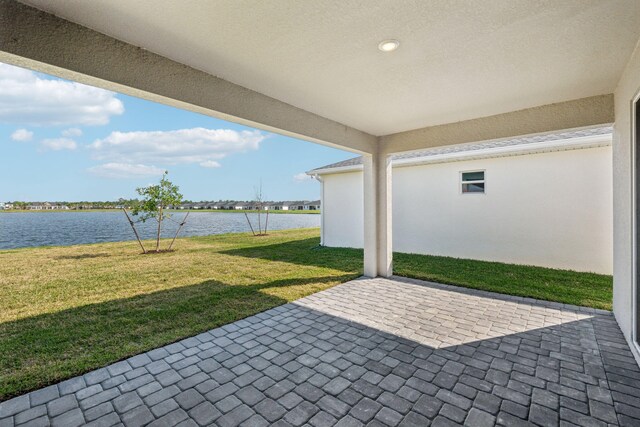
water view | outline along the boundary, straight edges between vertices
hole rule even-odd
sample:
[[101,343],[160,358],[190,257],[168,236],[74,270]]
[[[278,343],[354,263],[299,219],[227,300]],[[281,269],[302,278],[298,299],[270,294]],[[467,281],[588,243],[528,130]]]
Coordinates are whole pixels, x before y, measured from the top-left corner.
[[[16,212],[0,214],[0,249],[9,249],[25,247],[50,246],[64,246],[81,244],[135,240],[134,234],[122,211],[105,211],[101,212]],[[196,236],[240,232],[250,232],[244,213],[196,212],[191,212],[185,225],[181,231],[180,236]],[[274,230],[316,227],[320,227],[320,214],[270,214],[268,228]],[[163,223],[162,237],[172,237],[186,212],[176,212],[169,221]],[[157,224],[154,220],[136,224],[142,239],[154,239]],[[257,214],[249,214],[251,219],[257,228]],[[263,222],[266,215],[262,215]]]

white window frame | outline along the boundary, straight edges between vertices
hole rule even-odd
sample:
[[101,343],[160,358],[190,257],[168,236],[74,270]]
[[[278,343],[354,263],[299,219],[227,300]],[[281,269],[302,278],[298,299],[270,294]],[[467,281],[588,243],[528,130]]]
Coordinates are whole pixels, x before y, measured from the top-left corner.
[[[464,195],[485,195],[487,191],[486,180],[487,182],[487,175],[486,170],[482,169],[475,170],[465,170],[459,172],[459,194]],[[476,183],[484,183],[484,192],[463,192],[463,184],[473,184]],[[476,173],[481,171],[483,174],[483,179],[481,180],[467,181],[463,181],[463,174],[468,173]]]

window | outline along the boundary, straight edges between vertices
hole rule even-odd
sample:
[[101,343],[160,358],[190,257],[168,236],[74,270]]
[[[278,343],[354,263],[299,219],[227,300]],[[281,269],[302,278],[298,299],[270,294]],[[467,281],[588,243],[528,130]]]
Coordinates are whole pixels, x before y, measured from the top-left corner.
[[472,193],[485,193],[485,171],[471,171],[469,172],[461,172],[461,191],[463,194]]

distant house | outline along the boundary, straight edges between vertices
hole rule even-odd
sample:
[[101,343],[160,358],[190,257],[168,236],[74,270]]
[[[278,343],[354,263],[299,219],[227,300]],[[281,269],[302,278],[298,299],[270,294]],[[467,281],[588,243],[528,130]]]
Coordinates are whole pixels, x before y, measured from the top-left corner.
[[320,200],[315,200],[317,201],[313,201],[307,202],[305,203],[304,208],[306,210],[320,210],[321,205]]
[[266,201],[260,203],[251,201],[224,201],[212,202],[184,203],[174,208],[176,209],[185,210],[203,210],[207,209],[214,210],[272,210],[276,211],[303,210],[320,210],[320,200],[315,201],[284,201],[280,202]]
[[236,209],[245,210],[261,210],[261,206],[259,203],[253,202],[240,202],[236,204]]
[[288,202],[280,202],[273,204],[273,210],[281,210],[286,211],[290,210],[291,204]]
[[49,202],[35,202],[28,205],[27,204],[27,209],[30,210],[69,210],[69,207],[65,205],[57,204],[53,204]]
[[291,210],[296,210],[300,211],[309,210],[319,210],[321,204],[319,200],[315,200],[317,201],[299,201],[291,202],[290,209]]

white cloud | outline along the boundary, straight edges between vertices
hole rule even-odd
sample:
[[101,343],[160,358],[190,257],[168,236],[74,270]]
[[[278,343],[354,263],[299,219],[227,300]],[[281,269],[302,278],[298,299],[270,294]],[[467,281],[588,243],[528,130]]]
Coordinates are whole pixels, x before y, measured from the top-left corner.
[[302,182],[307,181],[312,179],[312,177],[303,172],[301,173],[299,173],[293,176],[293,178],[295,181]]
[[154,166],[149,166],[142,164],[112,163],[108,163],[90,168],[87,170],[94,175],[106,178],[137,178],[155,176],[161,176],[165,170]]
[[227,129],[216,129],[193,128],[168,131],[113,132],[105,138],[96,140],[89,146],[93,151],[93,159],[118,163],[137,164],[151,163],[164,165],[187,164],[198,164],[203,167],[211,168],[220,166],[219,161],[229,155],[235,153],[258,149],[260,144],[267,136],[257,131],[238,131]]
[[81,129],[77,128],[71,128],[64,130],[61,132],[62,136],[67,137],[77,137],[82,136],[83,133]]
[[74,140],[67,138],[54,138],[52,139],[45,139],[40,142],[41,148],[43,150],[51,150],[55,151],[68,150],[74,150],[77,148],[77,144]]
[[0,122],[6,123],[48,126],[55,125],[103,125],[108,123],[111,116],[121,114],[125,111],[122,102],[117,98],[115,93],[73,82],[44,78],[32,71],[0,63]]
[[33,132],[26,129],[18,129],[11,134],[11,139],[15,141],[20,141],[22,142],[31,140],[33,136]]
[[221,167],[221,164],[219,162],[211,160],[207,160],[207,161],[202,162],[201,161],[200,166],[207,168],[216,168]]

